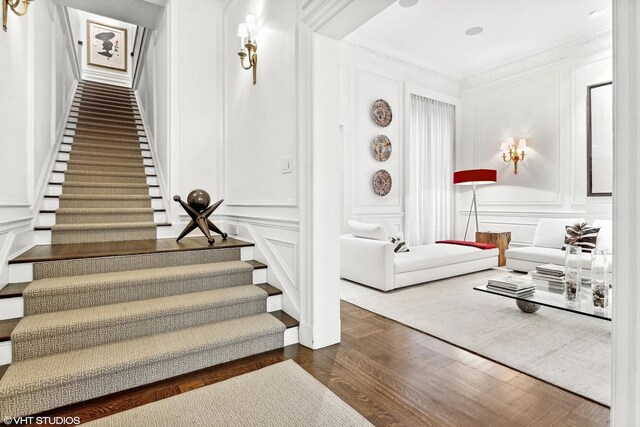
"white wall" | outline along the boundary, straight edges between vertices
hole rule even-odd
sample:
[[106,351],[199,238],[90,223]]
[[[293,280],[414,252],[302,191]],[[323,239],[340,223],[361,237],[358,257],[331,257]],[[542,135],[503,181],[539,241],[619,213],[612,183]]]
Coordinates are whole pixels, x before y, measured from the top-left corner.
[[[224,32],[224,138],[222,174],[219,178],[222,184],[225,202],[221,211],[222,219],[229,230],[256,242],[256,259],[268,264],[268,282],[284,291],[283,310],[295,317],[300,318],[300,254],[299,179],[300,175],[299,158],[298,52],[296,43],[297,5],[296,0],[282,0],[276,5],[266,0],[235,0],[226,5]],[[252,72],[241,69],[237,54],[240,48],[237,27],[248,12],[257,16],[257,35],[258,57],[257,84],[252,86]],[[282,159],[291,159],[292,173],[281,173]]]
[[57,146],[61,138],[76,82],[68,51],[69,46],[63,30],[65,24],[60,9],[50,1],[44,0],[33,3],[26,16],[19,18],[9,13],[8,32],[0,34],[0,51],[5,62],[0,81],[0,91],[3,95],[3,101],[0,105],[0,126],[3,130],[3,136],[0,140],[0,217],[0,289],[8,280],[6,265],[8,258],[33,245],[32,223],[38,208],[38,203],[42,198]]
[[[611,218],[611,198],[586,198],[586,86],[612,79],[611,51],[606,49],[594,54],[587,46],[577,54],[571,52],[562,58],[514,73],[496,71],[483,79],[470,78],[463,93],[462,141],[457,152],[457,169],[493,168],[498,170],[498,184],[481,187],[478,193],[478,206],[480,213],[480,228],[484,231],[511,231],[513,245],[531,244],[537,220],[541,217],[554,217]],[[516,138],[527,138],[528,147],[525,161],[519,163],[517,176],[513,172],[513,164],[505,164],[500,157],[500,143],[509,136]],[[458,193],[457,237],[461,237],[464,232],[471,192],[461,188]],[[511,64],[510,68],[518,68],[516,64]],[[470,233],[475,231],[472,223]]]
[[169,134],[170,130],[169,113],[170,109],[169,96],[169,81],[170,61],[169,40],[170,6],[167,6],[160,17],[156,29],[148,32],[147,49],[143,52],[142,67],[136,91],[148,138],[153,151],[153,155],[162,190],[166,192],[170,190],[168,183],[170,160]]
[[[461,81],[437,73],[344,40],[341,44],[340,67],[341,77],[340,119],[343,131],[342,149],[344,153],[344,194],[342,232],[348,233],[346,222],[351,218],[388,220],[399,231],[404,231],[405,182],[406,178],[405,159],[409,120],[408,113],[410,94],[415,93],[446,102],[458,103]],[[389,102],[393,113],[393,120],[387,128],[378,127],[371,117],[371,107],[374,101],[381,98]],[[381,163],[373,158],[371,148],[372,139],[379,134],[386,135],[391,141],[393,150],[389,159]],[[378,169],[386,169],[392,177],[393,185],[390,193],[385,196],[377,196],[373,190],[373,176]]]
[[[102,16],[93,14],[80,10],[68,8],[70,20],[74,24],[73,31],[76,46],[78,41],[82,41],[83,45],[79,52],[81,55],[82,79],[90,80],[117,85],[131,87],[133,66],[130,54],[134,45],[136,29],[136,25],[131,24]],[[128,30],[127,48],[125,54],[127,58],[127,70],[126,72],[88,65],[87,21],[93,21],[120,28],[124,28]]]

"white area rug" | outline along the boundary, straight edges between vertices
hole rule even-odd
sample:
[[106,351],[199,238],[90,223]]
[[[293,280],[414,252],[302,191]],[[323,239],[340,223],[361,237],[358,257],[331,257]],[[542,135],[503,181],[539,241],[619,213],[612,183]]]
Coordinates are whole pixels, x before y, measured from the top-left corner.
[[350,427],[370,427],[372,424],[293,361],[289,360],[236,377],[221,382],[96,420],[86,424],[95,427],[145,426],[150,427],[180,426],[223,427],[327,427],[331,426]]
[[527,314],[517,308],[514,300],[473,290],[473,286],[483,283],[489,278],[509,274],[501,270],[489,270],[472,274],[396,290],[386,293],[346,281],[341,282],[341,296],[343,300],[425,332],[533,376],[606,405],[610,405],[611,369],[611,322],[542,306],[537,313]]

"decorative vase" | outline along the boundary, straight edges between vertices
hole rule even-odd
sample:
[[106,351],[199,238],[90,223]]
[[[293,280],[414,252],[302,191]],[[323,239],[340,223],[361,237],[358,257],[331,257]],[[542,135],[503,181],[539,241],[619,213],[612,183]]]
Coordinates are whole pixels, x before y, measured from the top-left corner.
[[581,264],[582,248],[577,246],[570,245],[566,247],[565,260],[564,291],[565,302],[572,306],[580,306],[581,273]]
[[598,313],[606,312],[609,307],[609,277],[608,279],[609,262],[608,251],[596,249],[591,252],[591,289],[594,311]]

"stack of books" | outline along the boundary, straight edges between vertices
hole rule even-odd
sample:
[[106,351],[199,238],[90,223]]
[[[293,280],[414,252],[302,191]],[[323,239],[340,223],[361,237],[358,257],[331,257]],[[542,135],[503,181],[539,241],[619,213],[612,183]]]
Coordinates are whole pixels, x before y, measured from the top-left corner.
[[510,276],[502,278],[488,280],[487,288],[500,291],[500,292],[520,297],[526,297],[533,296],[535,289],[535,283],[526,277]]
[[543,281],[547,282],[550,291],[554,291],[563,292],[564,267],[559,265],[551,264],[546,264],[544,265],[537,266],[535,271],[528,272],[532,279],[537,280]]

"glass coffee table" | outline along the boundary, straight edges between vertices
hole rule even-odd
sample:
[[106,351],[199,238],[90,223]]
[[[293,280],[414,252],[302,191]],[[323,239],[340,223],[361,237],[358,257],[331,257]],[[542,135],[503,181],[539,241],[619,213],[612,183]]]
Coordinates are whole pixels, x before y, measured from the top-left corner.
[[[583,283],[581,287],[580,300],[578,304],[571,304],[565,301],[562,291],[561,285],[556,285],[546,281],[532,279],[532,282],[536,287],[534,294],[529,296],[518,296],[492,288],[487,288],[487,284],[475,286],[473,289],[483,292],[515,300],[517,306],[524,312],[529,313],[533,313],[539,310],[541,306],[553,308],[610,321],[611,319],[611,306],[605,311],[599,310],[595,310],[593,306],[591,289],[590,285]],[[609,290],[609,300],[611,303],[611,290]]]

